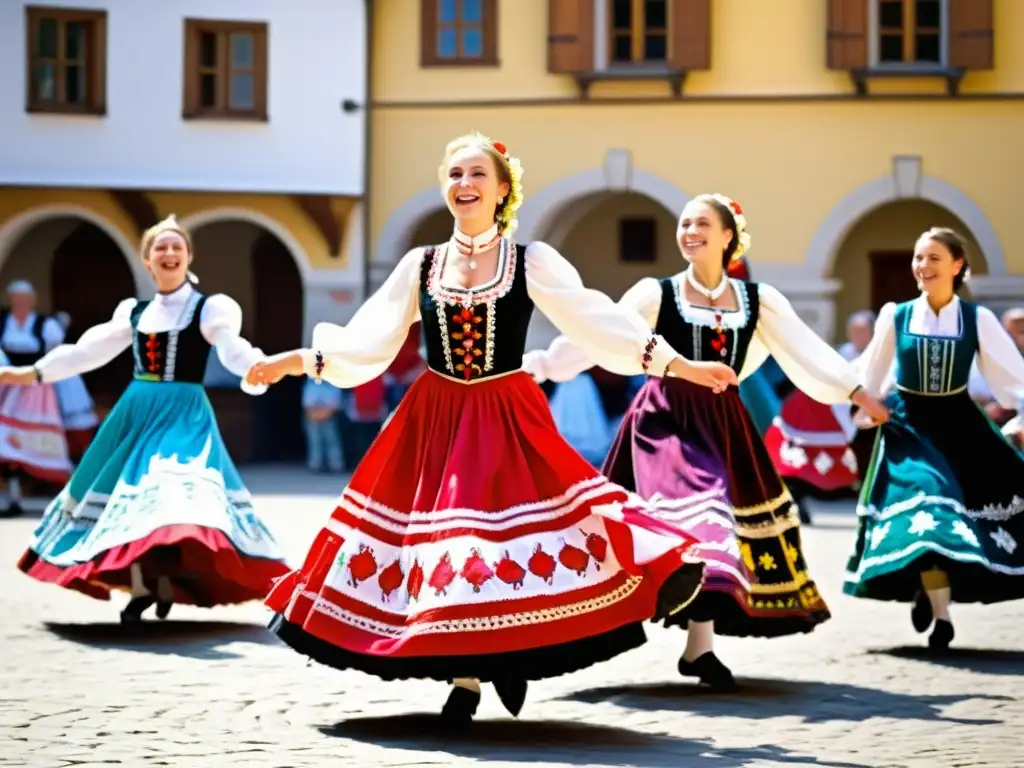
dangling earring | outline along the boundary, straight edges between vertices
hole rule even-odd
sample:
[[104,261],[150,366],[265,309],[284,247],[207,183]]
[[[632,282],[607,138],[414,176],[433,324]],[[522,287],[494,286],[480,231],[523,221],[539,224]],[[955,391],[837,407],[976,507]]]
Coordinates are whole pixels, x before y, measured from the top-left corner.
[[501,205],[504,203],[504,197],[500,197],[498,201],[498,204]]
[[187,279],[190,283],[194,285],[199,283],[199,280],[196,274],[190,270],[188,270],[186,275]]

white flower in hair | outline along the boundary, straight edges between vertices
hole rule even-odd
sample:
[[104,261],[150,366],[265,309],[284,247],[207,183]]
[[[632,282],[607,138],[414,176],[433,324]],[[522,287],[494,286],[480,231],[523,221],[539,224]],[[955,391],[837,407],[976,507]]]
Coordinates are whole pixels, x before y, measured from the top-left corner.
[[732,257],[734,259],[739,259],[750,250],[751,242],[751,238],[747,228],[747,222],[742,208],[737,202],[722,194],[718,193],[714,193],[711,197],[730,210],[733,216],[736,226],[738,242],[737,247]]

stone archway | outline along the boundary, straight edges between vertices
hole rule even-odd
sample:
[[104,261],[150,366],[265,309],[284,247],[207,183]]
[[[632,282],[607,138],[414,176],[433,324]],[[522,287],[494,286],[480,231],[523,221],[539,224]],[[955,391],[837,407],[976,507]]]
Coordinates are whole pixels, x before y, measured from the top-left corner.
[[[82,216],[80,212],[60,213],[58,208],[51,208],[43,215],[35,214],[5,227],[6,235],[0,235],[0,291],[15,279],[26,279],[36,288],[39,311],[46,314],[65,312],[71,317],[65,340],[73,343],[88,328],[109,321],[115,308],[122,300],[138,296],[139,288],[134,267],[142,264],[131,251],[126,251],[127,244],[113,226],[96,224],[96,216]],[[127,350],[108,364],[82,376],[100,414],[105,413],[119,397],[131,375],[132,365],[130,354]]]
[[815,278],[826,278],[831,274],[836,257],[851,228],[873,211],[887,204],[901,200],[918,199],[932,203],[947,211],[960,220],[975,239],[986,264],[990,277],[1008,274],[1003,247],[994,228],[982,209],[965,193],[950,183],[924,174],[920,157],[894,157],[892,174],[866,183],[852,191],[836,204],[819,226],[812,239],[804,264],[804,271]]

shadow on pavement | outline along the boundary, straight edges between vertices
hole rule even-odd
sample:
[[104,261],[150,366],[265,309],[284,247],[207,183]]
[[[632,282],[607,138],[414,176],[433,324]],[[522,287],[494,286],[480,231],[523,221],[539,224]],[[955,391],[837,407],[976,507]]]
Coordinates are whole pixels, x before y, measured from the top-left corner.
[[506,720],[478,720],[463,733],[444,729],[438,716],[429,713],[386,717],[356,718],[318,729],[325,735],[411,751],[436,750],[468,758],[548,764],[559,762],[613,766],[630,765],[639,768],[723,768],[756,760],[835,768],[869,768],[858,764],[820,761],[774,745],[765,745],[749,748],[718,748],[711,741],[642,733],[622,728],[573,722]]
[[133,626],[125,626],[118,623],[44,623],[45,628],[62,639],[94,647],[163,655],[175,655],[204,660],[220,660],[242,658],[241,654],[221,649],[220,646],[241,642],[265,645],[280,643],[263,625],[216,621],[149,621]]
[[872,649],[866,652],[873,655],[884,655],[904,659],[915,660],[941,666],[985,674],[1000,675],[1024,675],[1024,651],[966,648],[951,648],[939,654],[923,646],[901,646],[892,648]]
[[723,716],[760,720],[777,717],[799,717],[806,723],[824,723],[836,721],[858,722],[882,715],[895,719],[978,725],[1004,724],[1002,720],[958,718],[943,716],[940,709],[965,700],[1012,701],[1011,697],[971,693],[959,695],[916,695],[895,693],[847,684],[816,682],[792,682],[779,679],[738,679],[742,689],[734,693],[718,693],[693,683],[609,686],[582,690],[563,696],[562,700],[590,703],[611,702],[626,708],[648,711],[668,710],[689,711],[708,717]]

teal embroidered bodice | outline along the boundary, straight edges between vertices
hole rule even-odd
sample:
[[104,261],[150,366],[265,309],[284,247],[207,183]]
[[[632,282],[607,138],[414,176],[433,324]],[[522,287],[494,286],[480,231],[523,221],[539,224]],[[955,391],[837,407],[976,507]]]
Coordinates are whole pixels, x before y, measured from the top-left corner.
[[948,395],[958,393],[966,389],[973,361],[978,350],[976,304],[959,300],[959,335],[955,337],[930,336],[911,333],[910,324],[913,302],[904,302],[897,307],[894,318],[896,345],[895,357],[896,367],[895,373],[897,386],[904,391],[930,395]]

